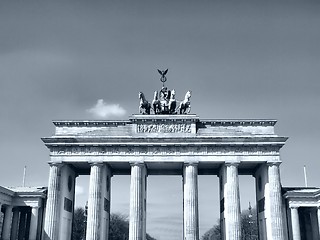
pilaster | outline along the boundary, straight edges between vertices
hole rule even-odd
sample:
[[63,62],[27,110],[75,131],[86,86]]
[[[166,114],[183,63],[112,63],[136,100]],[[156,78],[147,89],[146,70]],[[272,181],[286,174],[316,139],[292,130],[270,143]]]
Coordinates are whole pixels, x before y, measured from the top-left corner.
[[146,168],[144,163],[137,162],[139,163],[131,163],[131,174],[130,197],[130,210],[129,231],[129,240],[146,240],[146,175]]

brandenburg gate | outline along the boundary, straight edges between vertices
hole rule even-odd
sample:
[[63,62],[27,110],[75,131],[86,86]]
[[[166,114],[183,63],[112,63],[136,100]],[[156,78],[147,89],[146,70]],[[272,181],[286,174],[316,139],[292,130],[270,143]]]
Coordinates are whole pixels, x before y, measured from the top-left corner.
[[[129,120],[119,121],[54,121],[55,134],[51,137],[41,139],[50,150],[50,170],[47,201],[44,227],[45,239],[54,240],[70,240],[71,236],[73,211],[75,194],[75,180],[78,175],[90,175],[86,237],[87,240],[108,239],[108,233],[110,217],[110,207],[111,177],[118,174],[131,175],[130,196],[129,240],[146,240],[146,206],[147,176],[152,175],[181,175],[183,179],[183,240],[199,240],[198,187],[198,175],[218,175],[220,182],[220,215],[223,240],[241,240],[239,175],[253,175],[256,183],[256,199],[260,239],[277,240],[286,239],[285,232],[286,216],[283,208],[279,167],[281,163],[279,151],[287,139],[274,133],[275,120],[201,120],[197,115],[189,114],[191,92],[187,93],[184,101],[175,104],[175,90],[170,91],[163,87],[160,92],[160,100],[157,91],[152,105],[145,100],[143,93],[140,93],[140,114],[132,115]],[[150,113],[150,107],[154,114]]]

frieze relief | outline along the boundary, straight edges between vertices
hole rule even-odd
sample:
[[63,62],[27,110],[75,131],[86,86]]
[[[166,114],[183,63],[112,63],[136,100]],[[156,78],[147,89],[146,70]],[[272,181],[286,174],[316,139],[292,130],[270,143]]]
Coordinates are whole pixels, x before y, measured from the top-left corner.
[[278,155],[279,151],[278,147],[273,146],[269,147],[265,146],[201,146],[119,146],[115,147],[111,146],[66,146],[62,147],[56,146],[51,148],[51,156],[68,155],[77,155],[75,156],[84,155],[108,155],[112,156],[119,155],[174,155],[200,155],[198,156],[207,155]]
[[191,133],[191,124],[138,124],[137,127],[137,133]]

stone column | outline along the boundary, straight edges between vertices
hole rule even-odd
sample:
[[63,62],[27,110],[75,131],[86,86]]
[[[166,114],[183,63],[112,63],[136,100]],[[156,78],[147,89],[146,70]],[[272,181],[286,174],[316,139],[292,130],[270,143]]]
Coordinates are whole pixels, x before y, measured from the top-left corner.
[[301,240],[300,228],[299,217],[298,211],[298,207],[290,207],[291,215],[292,232],[292,234],[293,240]]
[[[2,203],[0,201],[0,212],[1,214],[2,207]],[[0,238],[2,234],[2,228],[0,228]]]
[[38,211],[39,207],[37,206],[33,207],[32,206],[31,215],[30,227],[29,234],[29,240],[36,240],[37,236],[38,224]]
[[60,187],[61,181],[61,170],[62,164],[60,163],[51,163],[50,165],[50,169],[48,187],[47,201],[45,217],[44,230],[44,239],[47,240],[58,240],[59,236],[59,226],[60,220],[59,222],[60,212],[60,193],[61,185]]
[[18,240],[24,240],[25,235],[26,221],[27,214],[25,210],[26,209],[22,209],[20,213],[19,229],[18,234]]
[[29,235],[30,231],[31,215],[31,211],[30,207],[27,211],[26,216],[26,221],[24,239],[27,239]]
[[320,236],[320,205],[319,207],[318,205],[317,210],[318,224],[319,234]]
[[184,240],[199,240],[199,228],[198,205],[198,163],[185,163],[183,171],[183,192],[184,196],[183,201],[184,227]]
[[3,225],[2,240],[10,240],[11,227],[12,217],[12,206],[6,206],[5,212],[4,216]]
[[271,233],[271,236],[268,236],[269,238],[271,237],[272,240],[283,240],[285,239],[284,232],[283,214],[282,203],[281,184],[280,179],[280,170],[279,168],[280,162],[270,162],[272,163],[267,163],[268,169],[269,188],[269,193],[266,194],[266,197],[269,197],[270,217],[266,220],[271,222],[266,226],[271,228],[267,231]]
[[146,240],[146,169],[144,163],[132,163],[131,166],[131,174],[130,197],[130,210],[129,231],[129,240]]
[[239,163],[226,163],[225,166],[226,182],[224,188],[224,201],[225,207],[224,205],[225,227],[225,235],[227,240],[241,240],[241,214],[240,201],[239,186],[238,171],[238,167]]
[[18,231],[19,217],[19,212],[20,214],[19,208],[14,208],[13,211],[13,215],[11,231],[11,240],[16,240],[18,235]]
[[89,189],[88,206],[87,217],[87,221],[86,240],[99,240],[100,238],[101,210],[101,187],[100,187],[102,183],[102,171],[103,163],[92,163],[91,165],[90,180]]

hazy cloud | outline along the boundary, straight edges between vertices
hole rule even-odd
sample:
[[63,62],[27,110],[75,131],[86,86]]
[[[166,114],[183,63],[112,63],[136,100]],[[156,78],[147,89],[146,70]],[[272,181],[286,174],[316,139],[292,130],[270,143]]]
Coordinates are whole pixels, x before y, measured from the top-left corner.
[[92,114],[96,117],[103,118],[111,118],[120,117],[126,114],[126,110],[123,108],[118,104],[109,104],[105,102],[104,101],[103,99],[99,99],[95,105],[91,108],[86,111]]
[[80,195],[84,194],[84,188],[81,186],[76,185],[75,188],[75,193],[76,195]]

